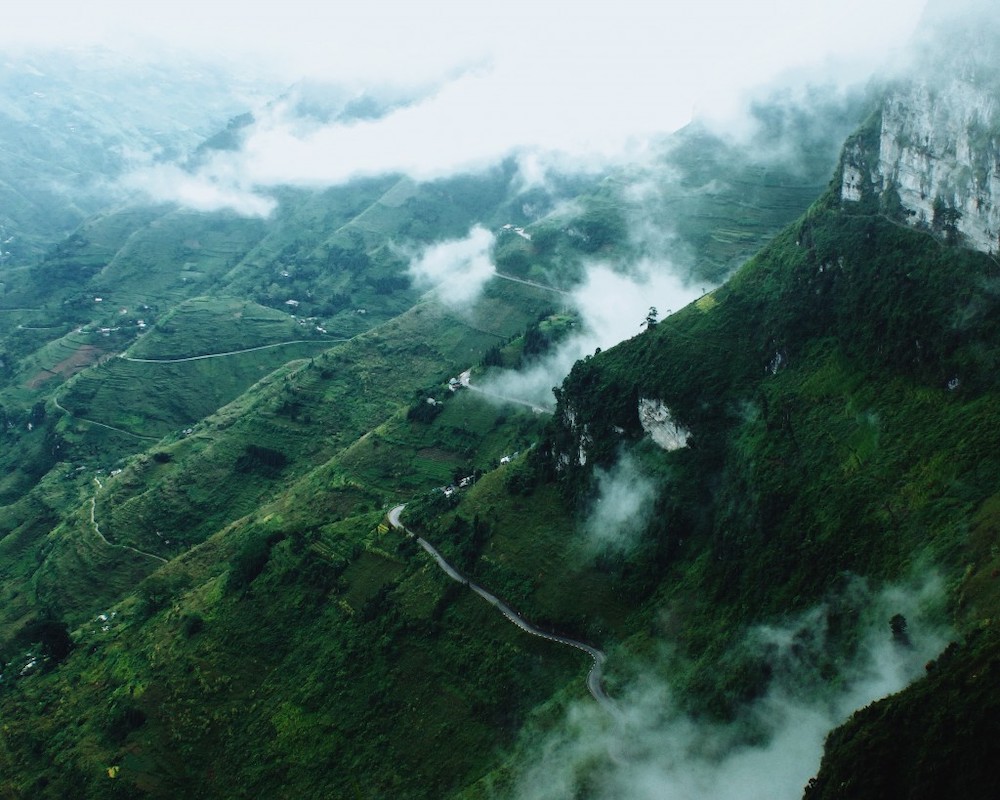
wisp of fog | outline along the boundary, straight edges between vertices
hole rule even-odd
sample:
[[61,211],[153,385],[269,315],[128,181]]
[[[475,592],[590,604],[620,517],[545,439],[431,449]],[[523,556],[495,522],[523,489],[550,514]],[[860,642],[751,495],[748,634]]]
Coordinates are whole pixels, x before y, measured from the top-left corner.
[[468,310],[481,293],[484,286],[496,274],[490,253],[496,237],[482,226],[474,226],[466,237],[456,240],[449,240],[435,244],[410,255],[409,273],[418,287],[434,289],[437,297],[449,307]]
[[553,351],[543,356],[519,371],[506,371],[483,383],[484,390],[508,397],[514,397],[544,408],[551,408],[554,403],[552,388],[562,382],[575,362],[599,349],[605,349],[641,332],[650,307],[655,306],[661,315],[677,310],[698,297],[700,290],[685,284],[668,263],[644,260],[630,268],[615,268],[606,263],[596,262],[590,265],[581,284],[570,292],[568,303],[579,314],[578,332],[557,344]]
[[[528,754],[515,792],[519,800],[562,800],[571,796],[604,800],[797,800],[818,768],[826,735],[855,710],[902,688],[922,674],[925,663],[942,650],[949,632],[937,623],[944,595],[941,579],[933,575],[909,586],[894,586],[872,593],[861,579],[852,579],[839,601],[861,611],[858,632],[860,644],[850,664],[840,665],[832,679],[819,665],[830,665],[831,635],[826,623],[830,608],[820,606],[792,619],[752,629],[739,646],[749,656],[766,661],[774,676],[765,696],[737,712],[734,722],[714,722],[682,712],[672,697],[662,665],[638,658],[625,665],[625,653],[611,653],[608,670],[633,673],[616,699],[621,712],[613,717],[591,703],[574,703],[556,728],[526,739],[522,751]],[[908,621],[905,638],[894,634],[888,621],[899,613]],[[677,663],[666,643],[661,654],[664,663]]]
[[656,483],[643,472],[635,457],[626,452],[622,454],[609,469],[597,467],[594,474],[596,491],[583,527],[588,550],[595,552],[625,552],[631,549],[649,521],[657,494]]

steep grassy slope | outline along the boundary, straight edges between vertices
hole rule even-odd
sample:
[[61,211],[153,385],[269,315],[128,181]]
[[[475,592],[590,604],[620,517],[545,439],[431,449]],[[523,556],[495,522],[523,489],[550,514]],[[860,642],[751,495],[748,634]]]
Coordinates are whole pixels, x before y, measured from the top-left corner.
[[[856,217],[822,206],[779,238],[728,284],[640,337],[577,365],[561,392],[560,420],[548,450],[549,463],[575,491],[585,491],[592,464],[611,464],[620,448],[643,436],[636,410],[637,398],[661,398],[692,436],[690,447],[664,457],[703,471],[690,489],[721,510],[732,509],[701,533],[716,532],[720,546],[766,535],[776,556],[779,531],[785,530],[818,551],[805,561],[829,568],[831,557],[856,568],[865,559],[834,536],[837,514],[820,514],[822,505],[842,506],[850,494],[859,508],[872,507],[872,515],[914,537],[900,542],[899,552],[912,552],[920,542],[914,521],[892,513],[896,503],[932,514],[928,498],[954,481],[975,480],[979,493],[990,485],[996,320],[992,283],[995,266],[990,259],[940,245],[926,235],[905,232],[881,217]],[[813,496],[791,491],[800,475],[832,478],[829,486],[809,486]],[[944,449],[965,455],[940,474],[930,454]],[[901,474],[924,483],[911,499],[897,483]],[[872,538],[858,529],[849,538],[860,543]],[[584,467],[577,456],[581,444],[588,456]],[[795,595],[772,600],[778,606]],[[895,563],[898,553],[884,554]]]
[[[109,624],[97,618],[74,633],[79,646],[54,672],[21,682],[21,689],[5,698],[6,737],[2,752],[6,791],[101,797],[117,791],[164,796],[228,797],[238,793],[439,796],[489,759],[492,750],[514,731],[521,713],[582,665],[553,646],[525,639],[470,595],[452,592],[439,572],[395,538],[373,531],[380,515],[354,518],[338,525],[323,523],[330,501],[309,491],[316,506],[306,528],[281,521],[282,507],[262,509],[261,515],[203,545],[140,587],[141,602],[118,607]],[[42,723],[34,719],[33,707],[44,697],[54,698]]]
[[[589,490],[583,471],[548,484],[565,430],[554,427],[540,449],[542,417],[445,389],[446,379],[496,353],[513,363],[528,343],[503,344],[553,309],[552,293],[495,280],[477,307],[457,312],[418,298],[399,245],[465,236],[471,223],[527,225],[553,198],[513,193],[507,168],[489,176],[423,185],[387,178],[318,194],[290,192],[273,219],[252,221],[158,209],[116,213],[94,221],[39,265],[51,295],[21,277],[5,288],[5,442],[0,520],[3,588],[2,792],[46,796],[347,796],[444,797],[469,786],[501,764],[530,710],[550,698],[582,698],[587,658],[526,636],[441,575],[421,550],[379,524],[388,505],[409,499],[413,521],[460,565],[543,626],[611,647],[648,645],[662,599],[718,577],[702,559],[676,560],[675,525],[682,518],[697,543],[713,538],[711,502],[735,412],[767,365],[739,359],[749,344],[739,322],[747,308],[720,291],[637,341],[655,342],[683,361],[691,401],[684,411],[707,421],[695,435],[710,444],[664,458],[648,445],[644,462],[680,489],[679,499],[659,501],[659,523],[631,558],[595,558],[578,546],[579,498]],[[703,179],[733,153],[712,154],[689,144],[691,184],[666,200],[690,215],[682,225],[717,272],[803,208],[811,186],[752,164],[709,192]],[[574,214],[545,217],[525,236],[501,233],[496,258],[514,273],[572,284],[589,258],[625,261],[649,254],[630,234],[630,206],[610,183],[591,192]],[[636,438],[634,376],[679,387],[667,363],[633,343],[580,366],[564,391],[593,425],[591,463],[609,463],[622,431]],[[715,622],[706,603],[687,622],[694,659],[719,652],[723,625],[750,618],[724,597]],[[161,362],[290,342],[301,329],[309,342],[208,360]],[[777,314],[772,292],[736,289],[730,295]],[[747,274],[783,271],[784,239]],[[479,481],[457,494],[424,493],[470,475]],[[580,390],[580,382],[603,385],[601,397]],[[870,447],[871,425],[860,433],[859,453]],[[741,219],[733,228],[727,214],[742,203]],[[704,344],[683,355],[683,342]]]
[[[56,615],[72,620],[77,648],[49,672],[28,673],[3,696],[8,733],[3,752],[8,790],[56,796],[75,784],[94,797],[112,791],[152,794],[314,793],[446,797],[497,765],[531,707],[580,680],[580,660],[527,640],[438,574],[418,550],[376,527],[393,491],[427,488],[445,477],[420,459],[485,470],[496,417],[478,420],[471,395],[451,397],[430,423],[402,418],[424,395],[518,327],[492,298],[493,316],[472,326],[426,306],[309,362],[291,364],[178,440],[132,462],[96,495],[95,514],[110,540],[169,557],[186,550],[163,568],[133,552],[107,552],[99,567],[113,577],[99,595],[79,582],[98,565],[87,497],[52,539],[34,587]],[[547,626],[634,652],[653,647],[667,626],[682,655],[663,664],[691,707],[723,718],[767,689],[768,666],[730,652],[734,631],[834,594],[845,571],[879,582],[901,577],[923,560],[943,566],[955,586],[966,564],[973,565],[952,606],[960,629],[994,616],[992,516],[998,461],[995,264],[983,256],[952,248],[876,215],[852,214],[825,200],[718,290],[627,343],[580,362],[560,391],[557,419],[531,455],[493,471],[457,500],[434,495],[412,517],[456,562]],[[653,522],[631,549],[607,559],[584,555],[574,520],[587,510],[595,467],[611,467],[624,448],[661,486]],[[691,436],[688,447],[666,454],[643,435],[638,399],[661,399]],[[956,699],[946,684],[964,675],[958,659],[942,659],[927,682],[914,686],[915,708]],[[517,420],[505,420],[494,453],[520,446]],[[93,617],[154,569],[108,623]],[[830,660],[846,657],[853,645],[850,621],[844,618]],[[967,698],[985,709],[996,701],[986,686]],[[611,663],[611,684],[623,691],[628,681]],[[989,662],[992,645],[984,638],[972,650]],[[486,442],[482,462],[466,442]],[[405,476],[390,467],[414,459]]]
[[[89,515],[90,494],[102,534],[119,549],[125,545],[161,557],[173,557],[287,489],[287,485],[335,455],[401,409],[416,389],[441,384],[496,342],[508,338],[535,316],[544,300],[536,290],[507,284],[497,287],[483,303],[482,312],[470,308],[467,316],[455,317],[435,303],[421,304],[395,321],[306,361],[291,362],[255,384],[247,393],[187,431],[174,430],[153,452],[124,463],[109,476],[98,473],[96,490],[88,469],[78,472],[87,505],[71,519],[77,521],[52,533],[32,582],[37,601],[58,614],[83,614],[114,596],[108,582],[115,564],[88,570],[91,555],[81,555],[81,547],[105,552],[95,540]],[[408,469],[405,475],[396,470],[392,482],[366,484],[351,478],[358,488],[339,514],[360,503],[368,509],[386,491],[414,485]],[[87,438],[77,441],[77,427],[106,439],[115,432],[80,418],[65,417],[57,424],[66,447],[85,447]],[[156,561],[114,551],[115,561],[126,567],[126,583],[137,566],[144,574],[157,567]],[[168,392],[184,388],[173,383],[162,387]],[[185,366],[137,364],[142,367]],[[425,478],[416,485],[430,488]],[[107,456],[109,442],[101,443]]]
[[[637,338],[578,364],[560,391],[556,423],[533,463],[538,474],[558,481],[570,502],[586,510],[596,467],[608,467],[629,451],[662,483],[655,518],[638,545],[609,569],[655,620],[656,609],[672,608],[671,639],[682,643],[687,666],[671,678],[685,689],[690,707],[728,716],[741,703],[766,691],[771,674],[766,662],[731,661],[726,653],[734,631],[763,619],[812,605],[836,592],[844,574],[860,574],[876,582],[899,580],[932,564],[947,573],[952,621],[963,634],[990,623],[997,613],[995,500],[1000,472],[997,266],[993,259],[946,245],[865,209],[844,209],[831,197],[778,238],[723,287]],[[983,759],[996,751],[989,723],[1000,699],[985,680],[965,694],[957,689],[996,660],[995,637],[987,632],[939,661],[926,680],[858,717],[849,729],[835,736],[816,797],[988,795],[989,775],[948,763],[954,745],[938,747],[939,738],[955,736]],[[686,447],[666,454],[645,435],[637,409],[641,398],[664,401],[674,421],[691,433]],[[875,779],[884,758],[893,764],[891,784]],[[866,752],[862,773],[854,772],[860,752]]]
[[[59,460],[93,460],[103,467],[170,432],[185,429],[291,358],[316,355],[326,341],[350,338],[407,311],[419,299],[398,246],[417,248],[439,237],[464,236],[470,225],[500,213],[505,220],[512,199],[509,174],[501,170],[478,177],[420,185],[394,177],[360,181],[323,192],[285,191],[280,208],[270,220],[243,219],[226,213],[195,214],[167,207],[127,208],[92,219],[47,253],[35,267],[4,274],[0,315],[0,437],[0,499],[13,503]],[[160,364],[105,359],[136,345],[135,357],[188,357],[287,342],[297,339],[316,340],[215,361]],[[250,316],[228,317],[225,304],[254,298],[259,306]],[[414,214],[437,225],[414,228]],[[56,430],[56,420],[67,412],[71,423]]]
[[[13,726],[3,750],[5,791],[106,796],[109,791],[230,797],[238,786],[250,793],[398,793],[434,797],[487,765],[494,747],[510,738],[525,711],[586,665],[553,645],[526,639],[470,596],[458,596],[442,575],[398,535],[376,531],[386,492],[414,485],[409,472],[366,484],[369,474],[339,452],[389,417],[383,434],[418,450],[450,448],[464,469],[466,444],[453,430],[467,424],[492,434],[497,452],[507,452],[526,427],[457,396],[442,397],[444,412],[431,449],[425,422],[405,420],[406,403],[423,385],[440,394],[447,378],[534,319],[548,298],[530,288],[501,283],[482,304],[457,319],[435,304],[423,304],[390,324],[307,362],[293,362],[181,438],[134,460],[119,475],[64,480],[80,507],[38,545],[40,529],[15,528],[1,543],[10,547],[6,586],[14,598],[35,598],[7,605],[6,630],[15,634],[39,606],[74,626],[75,651],[52,672],[26,670],[39,694],[67,696],[41,728],[33,721],[33,696],[14,689],[4,718]],[[23,631],[12,639],[55,661],[50,650]],[[24,650],[9,650],[4,659],[15,673],[25,669]],[[416,485],[426,489],[438,479],[415,464]],[[148,554],[180,555],[164,567]],[[10,526],[22,518],[7,509]]]
[[[325,460],[378,425],[398,409],[401,400],[423,386],[443,383],[462,368],[464,358],[474,359],[491,344],[512,332],[510,328],[529,319],[530,302],[521,312],[511,308],[504,325],[493,333],[464,324],[433,305],[419,305],[392,323],[305,363],[293,364],[269,377],[265,383],[194,430],[191,436],[163,450],[173,458],[166,471],[177,475],[152,494],[131,469],[116,480],[129,504],[113,500],[118,490],[112,489],[109,503],[122,509],[112,513],[109,523],[128,542],[140,536],[137,531],[148,530],[154,518],[171,530],[183,532],[182,541],[193,542],[219,527],[218,513],[240,516],[260,501],[254,493],[239,501],[235,498],[259,485],[270,487]],[[251,446],[281,454],[280,463],[270,465],[243,458]],[[247,476],[241,481],[224,480],[234,468]],[[193,483],[201,487],[182,492],[178,487]]]

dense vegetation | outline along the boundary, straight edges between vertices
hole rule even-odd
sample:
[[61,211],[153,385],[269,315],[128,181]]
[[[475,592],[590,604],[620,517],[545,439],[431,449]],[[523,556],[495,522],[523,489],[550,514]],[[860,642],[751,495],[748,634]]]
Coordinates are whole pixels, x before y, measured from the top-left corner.
[[[274,218],[264,221],[155,208],[121,210],[91,219],[23,272],[3,276],[0,334],[0,796],[79,797],[258,796],[495,797],[514,791],[516,755],[585,693],[586,658],[553,643],[526,636],[444,573],[383,517],[390,506],[407,501],[406,523],[436,543],[449,560],[543,627],[608,649],[608,687],[623,696],[631,689],[630,657],[673,648],[657,665],[690,712],[715,721],[738,717],[742,703],[766,693],[780,667],[773,653],[746,654],[734,644],[751,625],[825,603],[827,637],[814,671],[832,681],[859,646],[853,575],[881,585],[935,564],[947,574],[947,612],[960,638],[910,690],[860,713],[830,740],[829,759],[809,791],[817,797],[890,793],[889,783],[975,797],[988,784],[996,652],[1000,430],[998,267],[993,259],[961,249],[947,230],[915,231],[899,224],[883,197],[845,207],[830,193],[806,211],[829,172],[830,129],[815,133],[788,163],[755,159],[693,127],[665,146],[660,165],[681,176],[648,202],[627,189],[660,173],[620,174],[517,194],[510,163],[486,174],[421,185],[392,175],[322,192],[285,192]],[[465,369],[494,370],[527,366],[573,333],[578,320],[559,294],[523,283],[493,280],[477,301],[457,310],[420,294],[401,249],[464,237],[475,222],[497,231],[492,255],[501,273],[565,290],[581,278],[591,257],[626,265],[661,253],[639,227],[670,217],[688,274],[712,282],[778,234],[726,283],[627,342],[579,362],[559,389],[553,418],[516,405],[496,406],[448,381]],[[656,488],[652,512],[624,547],[593,549],[582,543],[601,479],[627,454]],[[667,453],[646,437],[637,409],[641,397],[661,400],[690,436],[687,446]],[[760,108],[762,139],[805,124],[796,115]],[[956,748],[928,751],[928,739],[961,742],[963,774],[948,766]],[[898,609],[884,621],[885,635],[904,636]],[[232,146],[239,122],[209,146]]]
[[[996,613],[996,505],[1000,395],[997,379],[998,267],[992,258],[944,244],[882,216],[827,198],[776,239],[725,286],[618,348],[578,363],[560,391],[556,425],[534,461],[537,474],[556,477],[570,503],[581,505],[589,495],[593,467],[612,464],[625,448],[635,448],[670,486],[642,543],[617,570],[659,606],[684,602],[687,612],[673,633],[685,645],[692,663],[684,682],[694,707],[728,715],[736,704],[763,693],[772,671],[765,665],[742,664],[737,672],[712,667],[727,660],[719,626],[740,627],[830,598],[846,572],[891,582],[933,563],[948,570],[952,620],[969,644],[955,644],[912,689],[857,716],[848,729],[831,738],[829,758],[809,797],[986,796],[995,782],[987,769],[958,769],[951,760],[958,749],[962,765],[991,763],[997,742],[991,720],[999,701],[985,676],[997,657],[991,623]],[[661,398],[691,435],[688,448],[655,454],[637,421],[636,404],[639,397]],[[977,691],[957,691],[975,675]],[[585,466],[576,458],[582,446],[588,455]],[[937,736],[958,741],[939,747]]]

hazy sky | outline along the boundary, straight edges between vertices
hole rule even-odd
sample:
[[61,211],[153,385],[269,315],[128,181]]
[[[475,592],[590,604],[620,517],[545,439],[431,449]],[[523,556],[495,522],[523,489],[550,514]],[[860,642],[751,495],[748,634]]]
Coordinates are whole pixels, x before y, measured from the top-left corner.
[[476,0],[368,0],[351,3],[310,0],[173,0],[159,3],[124,0],[37,0],[6,5],[0,26],[4,43],[103,44],[146,52],[152,40],[209,54],[249,55],[260,64],[282,71],[289,79],[308,73],[334,79],[413,81],[440,77],[448,69],[487,64],[521,81],[525,95],[534,95],[536,85],[551,93],[548,101],[580,103],[591,97],[606,103],[612,95],[660,97],[652,105],[681,117],[704,98],[707,104],[728,89],[764,81],[782,70],[814,66],[830,56],[864,64],[907,39],[924,3],[905,0],[769,0],[765,3],[736,0],[638,0],[592,0],[585,2],[542,0],[483,3]]
[[481,167],[513,152],[567,156],[578,164],[640,152],[648,135],[671,131],[688,121],[694,111],[729,119],[747,88],[814,75],[836,75],[839,81],[859,80],[910,36],[924,4],[910,0],[768,0],[767,4],[733,0],[620,0],[505,2],[368,0],[351,4],[299,0],[223,2],[216,0],[174,0],[157,4],[127,0],[94,0],[84,3],[36,0],[5,8],[0,26],[6,51],[27,44],[82,46],[98,43],[154,58],[160,43],[202,54],[241,59],[247,70],[268,70],[289,82],[305,76],[367,87],[393,85],[422,87],[424,99],[375,124],[306,129],[279,109],[260,124],[238,159],[219,160],[201,172],[199,181],[158,170],[139,179],[156,196],[206,208],[228,205],[255,214],[268,210],[267,188],[280,183],[326,185],[360,175],[397,170],[425,178]]

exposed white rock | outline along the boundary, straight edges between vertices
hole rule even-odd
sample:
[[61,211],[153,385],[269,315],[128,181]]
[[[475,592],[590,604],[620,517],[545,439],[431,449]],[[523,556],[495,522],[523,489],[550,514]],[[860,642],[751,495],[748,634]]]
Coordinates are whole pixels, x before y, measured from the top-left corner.
[[638,405],[638,413],[640,422],[644,430],[662,450],[671,451],[680,449],[686,446],[691,433],[675,422],[669,409],[663,401],[655,399],[640,398]]
[[862,192],[861,188],[863,177],[863,172],[857,167],[851,164],[845,163],[843,171],[842,187],[841,192],[842,199],[855,202],[860,201],[862,196]]
[[1000,250],[1000,100],[996,92],[958,75],[936,88],[925,82],[913,82],[891,92],[883,103],[878,153],[865,153],[856,145],[844,152],[841,196],[844,201],[861,201],[866,180],[877,193],[895,190],[911,224],[929,226],[934,222],[936,203],[961,214],[954,224],[964,245],[992,254]]
[[[576,410],[567,404],[563,413],[563,423],[573,433],[577,441],[577,450],[575,461],[577,465],[582,466],[586,464],[588,459],[588,447],[593,444],[593,438],[586,424],[578,425]],[[573,458],[565,453],[559,456],[559,465],[568,465]]]

